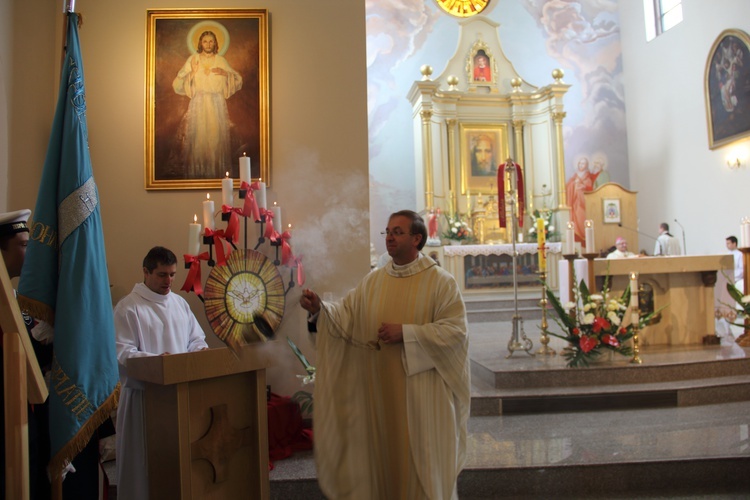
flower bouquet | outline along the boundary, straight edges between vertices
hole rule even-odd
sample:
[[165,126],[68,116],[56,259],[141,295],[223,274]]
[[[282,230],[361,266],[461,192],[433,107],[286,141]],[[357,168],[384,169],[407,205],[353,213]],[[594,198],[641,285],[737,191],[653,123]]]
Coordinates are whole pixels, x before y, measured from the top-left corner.
[[[303,366],[307,374],[306,376],[298,375],[296,376],[301,379],[304,386],[315,382],[315,375],[316,369],[308,360],[292,340],[288,336],[287,339],[288,343],[293,352]],[[300,409],[303,416],[311,416],[313,409],[313,393],[306,391],[298,391],[290,398],[300,405]]]
[[544,224],[545,240],[549,241],[549,239],[556,236],[554,224],[552,225],[553,212],[549,210],[545,210],[542,214],[538,209],[534,209],[533,216],[528,233],[530,238],[535,242],[537,238],[537,231],[536,222],[539,218],[543,218]]
[[471,229],[465,221],[458,216],[450,216],[446,214],[446,218],[448,225],[446,230],[443,234],[443,238],[455,241],[461,241],[470,239],[471,235]]
[[[564,306],[548,287],[547,296],[558,316],[555,321],[565,333],[559,334],[546,330],[547,334],[567,341],[569,344],[561,353],[568,362],[567,367],[585,367],[602,356],[606,352],[613,352],[625,356],[633,355],[632,347],[623,345],[635,334],[633,323],[625,324],[624,318],[627,311],[631,293],[629,285],[619,298],[612,298],[609,293],[607,277],[602,294],[590,294],[584,280],[574,290],[574,298],[576,302],[568,302]],[[643,328],[660,309],[659,310],[639,318],[639,329]],[[577,303],[582,305],[579,309]]]

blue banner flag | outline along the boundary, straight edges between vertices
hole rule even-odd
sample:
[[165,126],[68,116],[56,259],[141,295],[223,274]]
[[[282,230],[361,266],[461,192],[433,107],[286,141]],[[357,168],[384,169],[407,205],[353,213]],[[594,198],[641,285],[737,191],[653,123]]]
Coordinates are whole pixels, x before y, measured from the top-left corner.
[[78,14],[68,13],[67,42],[57,106],[30,231],[29,244],[19,284],[19,302],[22,309],[54,326],[53,361],[49,385],[49,412],[51,447],[50,473],[56,478],[66,463],[71,461],[85,446],[93,433],[116,407],[119,391],[113,316],[98,190],[94,181],[88,142],[84,77],[78,34]]

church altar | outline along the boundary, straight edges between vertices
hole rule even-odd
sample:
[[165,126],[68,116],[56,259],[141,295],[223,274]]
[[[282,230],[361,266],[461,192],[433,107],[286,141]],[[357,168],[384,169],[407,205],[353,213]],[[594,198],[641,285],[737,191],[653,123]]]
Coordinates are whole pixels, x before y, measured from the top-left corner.
[[[463,293],[476,294],[501,291],[513,292],[513,271],[512,266],[513,244],[496,244],[494,245],[454,245],[441,247],[445,267],[456,279]],[[518,255],[517,266],[517,278],[519,287],[538,287],[538,247],[536,243],[517,243],[515,248]],[[546,243],[547,253],[548,284],[553,290],[558,287],[557,264],[561,257],[562,243]]]
[[[655,310],[666,306],[661,312],[660,321],[645,328],[641,335],[641,345],[670,345],[701,344],[704,336],[715,334],[714,302],[717,273],[721,272],[732,275],[734,263],[732,255],[704,255],[698,256],[648,257],[624,259],[594,259],[594,273],[597,278],[597,291],[603,278],[608,274],[611,278],[611,288],[614,293],[620,293],[629,285],[629,273],[634,272],[639,273],[639,290],[646,290],[646,300],[651,302]],[[641,293],[640,302],[643,310],[644,295]]]

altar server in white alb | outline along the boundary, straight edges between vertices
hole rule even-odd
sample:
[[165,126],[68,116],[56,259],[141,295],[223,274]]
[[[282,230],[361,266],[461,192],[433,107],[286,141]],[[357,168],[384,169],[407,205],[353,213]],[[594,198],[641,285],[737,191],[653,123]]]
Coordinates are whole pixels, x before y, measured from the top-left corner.
[[420,252],[427,239],[425,223],[417,213],[407,210],[391,214],[385,234],[387,251],[392,258],[385,266],[370,273],[339,302],[323,302],[312,290],[304,290],[300,302],[318,331],[315,341],[318,350],[314,407],[315,453],[319,484],[327,499],[457,499],[457,478],[464,465],[470,394],[467,324],[465,306],[455,278]]
[[174,253],[163,247],[153,247],[143,260],[144,282],[136,284],[130,294],[124,297],[116,306],[114,312],[117,354],[121,381],[121,391],[118,409],[116,431],[116,460],[118,492],[117,497],[122,500],[148,500],[148,469],[145,440],[143,382],[127,377],[127,365],[130,358],[175,354],[208,349],[204,333],[185,299],[170,290],[175,275],[177,259]]

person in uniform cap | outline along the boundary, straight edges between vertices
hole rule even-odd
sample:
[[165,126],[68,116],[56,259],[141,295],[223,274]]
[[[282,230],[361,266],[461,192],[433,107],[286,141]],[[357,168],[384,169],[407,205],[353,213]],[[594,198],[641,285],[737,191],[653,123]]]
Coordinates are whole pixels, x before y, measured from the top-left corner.
[[[28,422],[30,498],[50,498],[50,486],[47,479],[46,468],[50,451],[48,424],[48,409],[46,404],[29,406]],[[27,224],[31,211],[26,209],[0,214],[0,251],[10,278],[20,277],[29,238],[29,229]],[[23,318],[30,336],[40,367],[49,369],[52,359],[51,344],[45,345],[36,341],[31,333],[38,322],[26,314],[22,314]],[[0,460],[3,469],[0,471],[2,491],[5,491],[5,437],[3,432]],[[4,427],[4,408],[0,416]],[[2,369],[0,365],[0,377],[2,377]],[[4,389],[0,383],[0,392]],[[4,395],[1,395],[2,399],[4,406]]]
[[27,222],[31,213],[30,209],[25,209],[16,211],[0,214],[0,249],[10,278],[12,278],[20,276],[22,266],[29,237],[29,230]]

